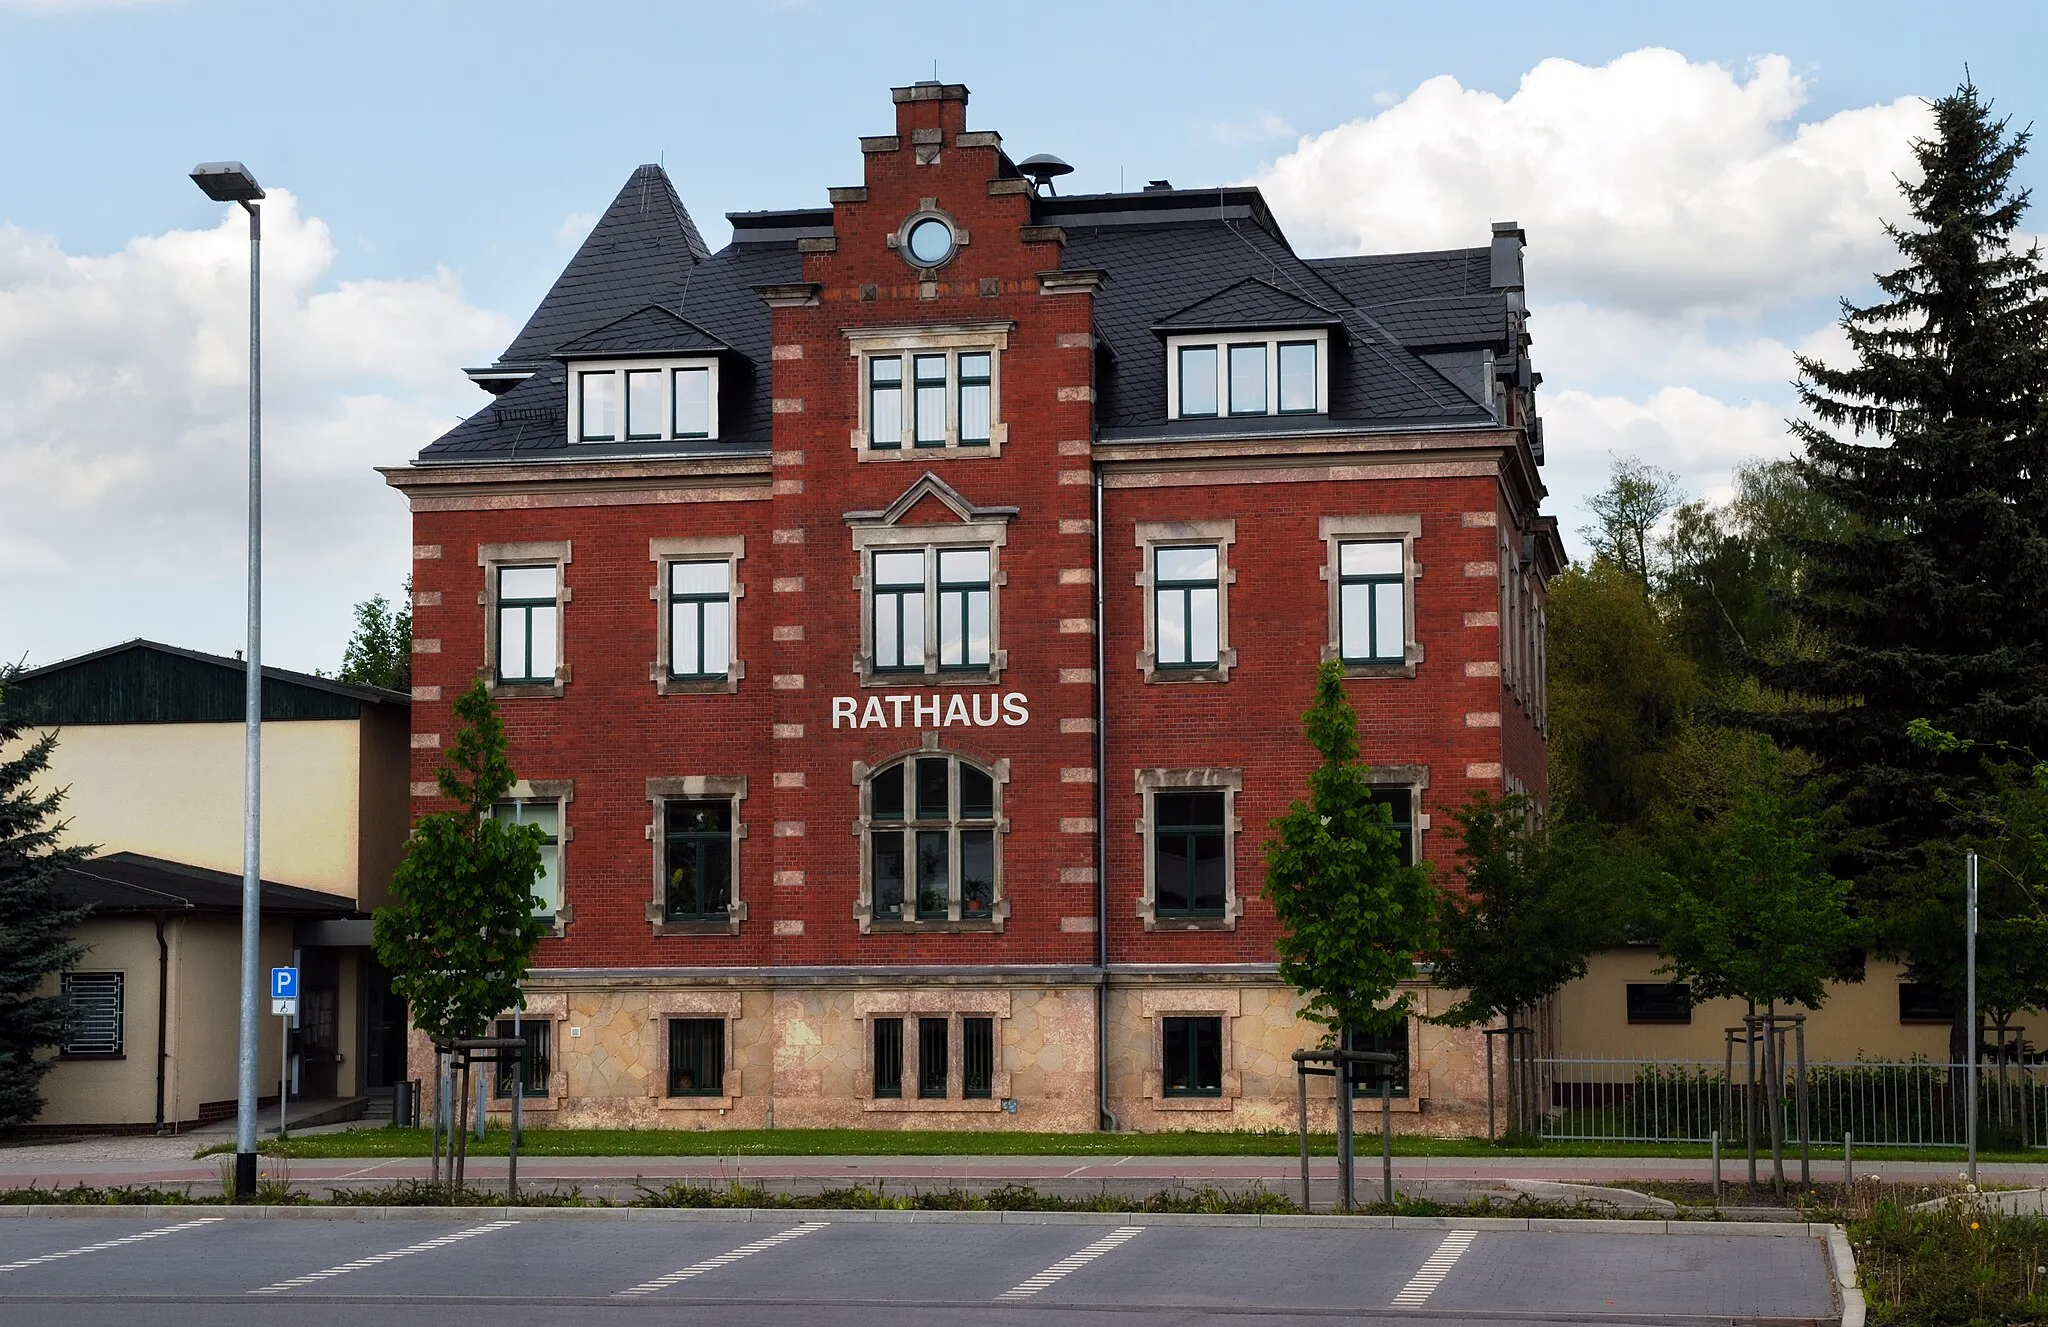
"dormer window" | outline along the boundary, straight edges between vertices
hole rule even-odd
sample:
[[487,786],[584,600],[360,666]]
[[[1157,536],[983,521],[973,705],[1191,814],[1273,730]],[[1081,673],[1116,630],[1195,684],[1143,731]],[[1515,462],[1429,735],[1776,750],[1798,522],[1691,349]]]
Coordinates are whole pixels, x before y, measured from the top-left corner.
[[685,441],[717,437],[717,366],[714,361],[688,361],[572,364],[571,440],[583,443]]
[[1169,349],[1169,418],[1184,419],[1327,413],[1327,333],[1315,331],[1300,334],[1276,333],[1257,337],[1209,335],[1170,338]]

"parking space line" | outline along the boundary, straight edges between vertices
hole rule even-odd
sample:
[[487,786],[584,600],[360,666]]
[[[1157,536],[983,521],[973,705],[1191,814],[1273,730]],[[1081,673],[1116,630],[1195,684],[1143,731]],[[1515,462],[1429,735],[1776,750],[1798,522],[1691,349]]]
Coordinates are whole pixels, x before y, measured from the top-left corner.
[[106,1250],[200,1227],[224,1220],[220,1217],[206,1217],[71,1249],[38,1256],[0,1265],[0,1272],[13,1271],[62,1259]]
[[729,1252],[615,1293],[620,1297],[638,1297],[671,1287],[684,1281],[826,1227],[831,1223],[814,1221],[805,1223],[774,1235],[742,1246]]
[[313,1283],[377,1265],[414,1254],[434,1250],[476,1236],[501,1230],[519,1223],[515,1220],[501,1220],[450,1234],[251,1290],[249,1294],[273,1294],[300,1288]]
[[1426,1260],[1391,1302],[1392,1307],[1416,1307],[1424,1305],[1476,1238],[1476,1231],[1454,1231],[1447,1236],[1432,1255]]
[[1010,1301],[1025,1299],[1040,1292],[1079,1268],[1111,1251],[1143,1232],[1144,1227],[1128,1226],[1118,1229],[1017,1285],[999,1296],[999,1300]]

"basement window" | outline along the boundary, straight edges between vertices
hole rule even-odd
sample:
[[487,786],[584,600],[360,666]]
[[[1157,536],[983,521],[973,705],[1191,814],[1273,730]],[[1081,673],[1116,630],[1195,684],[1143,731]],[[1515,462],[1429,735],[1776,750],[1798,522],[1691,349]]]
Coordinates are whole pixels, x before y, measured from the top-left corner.
[[61,985],[66,1021],[61,1053],[66,1057],[117,1058],[124,1054],[124,995],[125,973],[116,971],[75,971],[62,974]]

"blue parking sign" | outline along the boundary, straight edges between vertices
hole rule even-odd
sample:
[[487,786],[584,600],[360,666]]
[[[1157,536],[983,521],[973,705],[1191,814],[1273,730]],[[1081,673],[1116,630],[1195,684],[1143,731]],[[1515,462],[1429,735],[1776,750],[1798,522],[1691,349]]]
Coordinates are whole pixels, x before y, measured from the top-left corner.
[[299,981],[299,970],[294,967],[276,967],[271,970],[271,999],[296,999],[298,995]]

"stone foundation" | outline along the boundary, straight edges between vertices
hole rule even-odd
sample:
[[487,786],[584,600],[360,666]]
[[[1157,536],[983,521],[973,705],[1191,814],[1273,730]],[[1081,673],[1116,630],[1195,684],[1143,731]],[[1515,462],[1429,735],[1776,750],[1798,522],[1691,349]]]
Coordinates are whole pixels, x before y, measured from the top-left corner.
[[[557,977],[536,974],[529,982],[525,1021],[549,1023],[553,1065],[545,1095],[528,1095],[524,1118],[533,1127],[690,1128],[949,1128],[1076,1132],[1096,1130],[1096,985],[1087,978],[991,981],[956,977],[747,978]],[[1322,1043],[1324,1028],[1299,1018],[1299,995],[1269,978],[1113,975],[1106,990],[1109,1108],[1117,1130],[1293,1130],[1299,1112],[1292,1052]],[[1451,1003],[1450,993],[1419,986],[1409,1024],[1410,1092],[1391,1103],[1396,1131],[1441,1136],[1482,1134],[1486,1126],[1485,1036],[1478,1030],[1443,1028],[1424,1020]],[[1167,1097],[1162,1090],[1162,1019],[1171,1016],[1216,1016],[1222,1025],[1222,1092],[1215,1097]],[[667,1020],[677,1017],[721,1019],[725,1024],[725,1076],[720,1095],[668,1096]],[[918,1019],[948,1019],[949,1079],[944,1098],[921,1098],[916,1089],[914,1031]],[[962,1086],[962,1018],[992,1019],[996,1054],[989,1097],[965,1099]],[[875,1097],[872,1019],[904,1019],[903,1096]],[[1329,1131],[1335,1122],[1332,1079],[1310,1079],[1310,1128]],[[431,1044],[417,1031],[411,1038],[411,1074],[423,1083],[429,1109],[436,1090]],[[509,1115],[509,1099],[491,1098],[488,1111],[495,1120]],[[1360,1100],[1360,1111],[1377,1113],[1377,1101]]]

